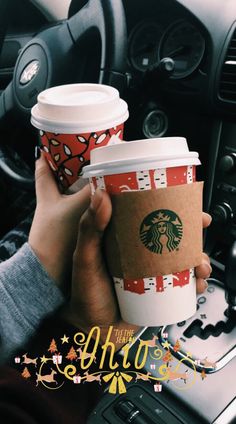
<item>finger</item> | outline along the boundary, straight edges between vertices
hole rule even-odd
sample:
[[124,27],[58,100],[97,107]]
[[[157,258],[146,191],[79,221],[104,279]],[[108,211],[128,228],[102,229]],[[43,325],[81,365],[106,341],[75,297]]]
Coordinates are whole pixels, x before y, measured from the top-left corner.
[[207,289],[208,285],[207,281],[206,280],[201,278],[197,278],[196,282],[196,286],[197,294],[202,294]]
[[109,196],[106,192],[99,189],[98,188],[93,196],[92,195],[90,208],[94,216],[95,220],[95,224],[97,231],[103,232],[107,226],[110,220],[112,212],[112,208],[111,201]]
[[203,228],[207,228],[211,223],[212,219],[211,215],[210,215],[207,213],[203,212],[202,215],[202,222]]
[[195,272],[197,278],[201,278],[204,279],[209,278],[212,271],[212,268],[209,262],[205,259],[203,259],[202,263],[200,265],[196,267]]
[[102,253],[102,239],[103,233],[111,217],[111,202],[107,193],[97,190],[95,194],[92,198],[91,204],[80,220],[77,244],[73,259],[73,284],[71,302],[74,310],[80,310],[85,319],[90,323],[95,320],[101,324],[107,325],[108,322],[113,322],[117,319],[118,313],[118,309],[114,293],[114,288],[112,284],[106,268]]
[[76,251],[79,252],[78,258],[80,262],[82,262],[88,266],[96,266],[101,259],[100,245],[104,230],[108,224],[111,217],[112,208],[110,199],[107,193],[102,191],[98,189],[92,197],[90,206],[87,210],[83,215],[80,221],[78,238],[77,241]]
[[88,184],[85,186],[76,193],[68,195],[64,195],[65,201],[70,206],[71,211],[74,215],[75,210],[78,215],[78,218],[83,214],[88,207],[89,207],[91,194],[89,185]]
[[52,172],[45,158],[43,153],[41,152],[40,158],[35,162],[35,178],[36,190],[37,202],[41,201],[43,199],[51,199],[59,196],[59,190]]
[[206,260],[210,265],[210,259],[208,255],[204,252],[202,252],[203,261],[204,260]]

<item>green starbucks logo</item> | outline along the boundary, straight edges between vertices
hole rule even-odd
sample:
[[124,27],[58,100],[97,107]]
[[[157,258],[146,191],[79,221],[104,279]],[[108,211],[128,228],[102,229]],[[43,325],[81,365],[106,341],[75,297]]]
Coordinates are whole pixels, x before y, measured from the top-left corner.
[[164,209],[153,211],[153,212],[146,216],[142,223],[140,227],[140,237],[142,242],[145,246],[148,249],[152,252],[159,254],[162,254],[164,251],[169,252],[173,251],[177,249],[182,238],[183,232],[183,227],[182,223],[180,219],[176,213],[170,210]]

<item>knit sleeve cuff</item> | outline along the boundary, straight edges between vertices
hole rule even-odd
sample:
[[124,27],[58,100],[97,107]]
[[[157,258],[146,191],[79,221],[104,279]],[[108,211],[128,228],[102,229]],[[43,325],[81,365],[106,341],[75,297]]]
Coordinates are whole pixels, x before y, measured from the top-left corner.
[[13,349],[25,342],[35,331],[42,319],[57,309],[64,302],[64,298],[61,292],[44,268],[28,243],[25,243],[14,256],[0,264],[0,295],[1,317],[0,323],[1,347],[1,356],[6,356]]

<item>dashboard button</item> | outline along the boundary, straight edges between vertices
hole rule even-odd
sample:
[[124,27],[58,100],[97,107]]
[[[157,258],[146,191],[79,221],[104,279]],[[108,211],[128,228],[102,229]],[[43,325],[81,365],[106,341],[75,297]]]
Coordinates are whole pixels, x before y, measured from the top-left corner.
[[197,301],[199,305],[206,303],[206,299],[207,300],[205,296],[200,296],[202,297],[198,298],[198,301]]
[[215,291],[215,287],[211,286],[208,286],[207,290],[209,293],[213,293]]
[[235,169],[236,161],[236,155],[235,153],[231,153],[224,156],[220,159],[219,165],[219,169],[224,172],[227,173],[228,173],[234,170]]
[[231,207],[230,206],[230,205],[225,202],[223,202],[223,203],[215,205],[211,213],[213,219],[213,223],[222,224],[226,224],[230,222],[231,219],[232,221],[233,216],[233,212]]

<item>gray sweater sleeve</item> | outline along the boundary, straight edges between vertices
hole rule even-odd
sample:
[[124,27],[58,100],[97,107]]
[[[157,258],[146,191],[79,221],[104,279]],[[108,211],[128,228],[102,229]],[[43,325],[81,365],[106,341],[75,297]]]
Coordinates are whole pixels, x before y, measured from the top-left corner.
[[25,243],[22,247],[13,257],[0,264],[0,362],[6,360],[12,352],[26,342],[31,335],[35,332],[41,320],[48,314],[53,311],[62,304],[64,299],[62,294],[41,264],[28,243]]

